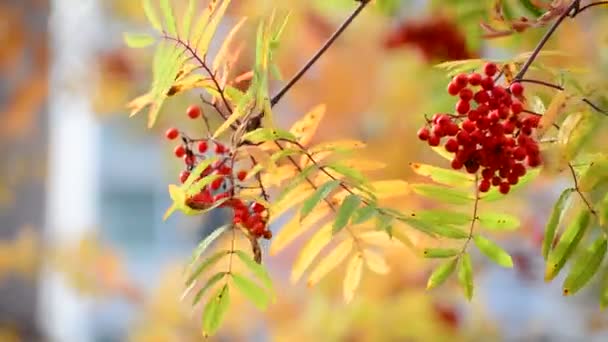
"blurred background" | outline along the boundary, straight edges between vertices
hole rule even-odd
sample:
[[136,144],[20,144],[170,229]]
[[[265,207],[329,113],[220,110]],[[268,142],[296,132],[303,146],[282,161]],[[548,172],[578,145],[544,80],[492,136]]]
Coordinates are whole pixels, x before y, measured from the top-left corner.
[[[165,223],[161,217],[169,203],[167,184],[176,182],[180,166],[162,137],[165,129],[174,125],[196,133],[200,127],[189,127],[183,114],[186,107],[198,99],[197,93],[169,101],[156,128],[147,130],[144,115],[129,119],[124,105],[148,87],[150,58],[144,50],[130,51],[123,46],[122,32],[148,29],[137,0],[1,0],[0,13],[0,341],[108,342],[113,341],[200,341],[200,311],[179,300],[183,287],[183,266],[197,242],[226,219],[220,211],[204,217],[174,216]],[[598,288],[593,284],[573,298],[561,297],[561,279],[545,285],[539,246],[545,221],[557,196],[572,180],[566,176],[547,174],[524,190],[499,203],[498,208],[521,217],[523,225],[518,232],[495,236],[517,261],[514,270],[503,270],[476,257],[476,292],[472,303],[467,303],[454,283],[429,292],[423,289],[432,264],[403,249],[389,250],[392,272],[386,276],[366,275],[354,302],[346,307],[341,300],[340,271],[313,288],[288,283],[288,273],[297,247],[266,259],[280,297],[267,313],[260,312],[237,300],[216,340],[247,341],[608,341],[608,314],[598,311]],[[492,1],[395,0],[367,10],[274,111],[278,121],[285,127],[318,103],[327,103],[328,113],[317,139],[356,137],[370,143],[369,154],[390,165],[379,177],[411,179],[408,163],[418,161],[446,164],[415,139],[415,131],[424,123],[424,116],[453,108],[445,90],[446,74],[432,65],[447,60],[474,58],[510,58],[532,49],[544,30],[532,29],[522,34],[494,40],[482,40],[479,22],[488,20]],[[317,50],[355,6],[352,0],[235,0],[218,36],[223,37],[240,16],[250,17],[239,37],[245,45],[237,71],[249,71],[257,20],[275,8],[293,11],[278,57],[283,76],[289,77]],[[568,57],[539,60],[557,68],[573,71],[581,83],[605,85],[608,67],[608,11],[600,7],[562,25],[548,47],[569,52]],[[512,17],[536,15],[515,1],[508,1]],[[426,206],[419,198],[409,198],[391,206],[405,208]],[[548,103],[550,91],[532,88]],[[280,230],[280,221],[271,229]]]

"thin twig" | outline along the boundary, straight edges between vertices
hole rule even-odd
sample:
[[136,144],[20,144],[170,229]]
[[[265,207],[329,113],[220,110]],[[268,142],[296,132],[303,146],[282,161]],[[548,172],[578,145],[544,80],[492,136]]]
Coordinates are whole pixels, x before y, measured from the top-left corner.
[[369,0],[361,0],[359,6],[355,10],[317,52],[275,96],[273,96],[270,102],[271,106],[275,106],[282,98],[304,75],[317,61],[333,44],[337,39],[350,25],[353,21],[371,1]]
[[578,179],[577,178],[576,173],[572,164],[568,162],[568,166],[571,172],[574,184],[575,191],[579,194],[580,198],[581,198],[588,208],[591,214],[592,214],[597,217],[597,213],[593,208],[591,204],[587,199],[582,192],[579,187]]
[[531,55],[526,61],[518,73],[515,77],[514,80],[522,79],[545,45],[562,22],[568,15],[573,9],[577,8],[580,0],[574,0],[564,11],[558,18],[550,27],[534,49]]
[[604,5],[608,5],[608,1],[599,1],[597,2],[591,3],[584,6],[579,9],[578,10],[575,15],[577,15],[584,11],[584,10],[597,6]]
[[475,177],[475,199],[473,208],[473,212],[470,226],[468,236],[459,254],[460,257],[465,253],[470,242],[473,238],[474,233],[475,223],[478,219],[478,207],[480,199],[480,194],[478,182],[479,176],[476,172]]
[[209,75],[212,81],[217,89],[224,104],[230,113],[232,113],[232,109],[226,97],[222,87],[220,85],[215,74],[211,70],[208,66],[204,59],[200,57],[195,49],[193,49],[191,45],[179,38],[172,37],[165,33],[163,33],[163,38],[168,40],[173,41],[185,48],[196,60],[199,64]]
[[[523,83],[529,83],[541,85],[550,88],[562,91],[566,90],[565,89],[565,88],[557,84],[552,83],[545,81],[533,79],[519,79],[518,82]],[[608,111],[602,109],[588,99],[584,97],[581,101],[585,103],[591,107],[593,109],[599,113],[608,116]]]

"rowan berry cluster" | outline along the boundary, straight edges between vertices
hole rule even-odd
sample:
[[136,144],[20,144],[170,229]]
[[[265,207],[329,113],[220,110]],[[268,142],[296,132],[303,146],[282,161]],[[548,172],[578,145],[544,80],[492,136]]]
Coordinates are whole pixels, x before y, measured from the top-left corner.
[[468,173],[475,174],[481,170],[481,176],[478,186],[479,191],[486,192],[493,186],[497,187],[501,193],[507,194],[512,186],[518,183],[519,178],[525,175],[527,167],[537,167],[542,163],[538,144],[533,134],[539,123],[539,116],[524,111],[524,88],[520,82],[514,82],[507,88],[496,83],[494,78],[498,72],[498,67],[493,63],[486,63],[482,73],[458,74],[452,79],[447,88],[448,94],[460,97],[455,106],[455,113],[435,114],[418,133],[418,138],[433,146],[444,145],[446,150],[454,154],[451,165],[454,170],[465,168]]
[[[186,168],[180,173],[179,178],[182,183],[186,181],[199,163],[209,158],[217,159],[197,176],[197,181],[205,177],[215,175],[214,179],[198,193],[186,199],[186,204],[191,208],[201,210],[216,206],[233,209],[233,223],[246,229],[256,238],[270,239],[272,234],[268,227],[268,209],[262,204],[255,201],[247,201],[235,197],[236,191],[246,183],[247,170],[234,170],[234,151],[222,143],[211,138],[197,139],[191,139],[175,128],[170,128],[165,133],[165,137],[169,140],[175,140],[181,137],[182,143],[174,148],[174,155],[178,158],[182,158]],[[202,114],[200,107],[196,106],[190,106],[187,111],[187,115],[193,119],[199,118]]]

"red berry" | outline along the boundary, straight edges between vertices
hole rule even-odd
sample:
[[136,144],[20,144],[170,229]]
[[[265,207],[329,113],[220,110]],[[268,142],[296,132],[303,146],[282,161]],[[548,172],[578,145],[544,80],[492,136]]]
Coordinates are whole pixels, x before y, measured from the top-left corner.
[[201,114],[202,113],[200,107],[195,105],[192,105],[187,108],[187,114],[191,119],[195,119],[199,117]]
[[186,150],[184,146],[183,145],[179,145],[175,147],[174,152],[175,156],[179,158],[181,158],[186,154]]
[[469,88],[464,88],[459,92],[459,96],[462,100],[467,101],[471,100],[473,97],[473,91]]
[[211,189],[214,190],[218,190],[222,185],[224,180],[223,177],[219,177],[219,178],[214,179],[211,184]]
[[429,129],[425,127],[419,129],[417,133],[418,138],[423,141],[425,141],[429,139],[430,133]]
[[458,94],[461,88],[454,82],[450,82],[448,85],[447,90],[450,95],[454,96]]
[[508,194],[510,190],[510,184],[507,182],[501,182],[499,186],[499,189],[500,193],[504,194]]
[[458,101],[456,105],[456,111],[460,114],[466,114],[470,109],[470,103],[461,99],[461,100]]
[[524,90],[524,89],[523,85],[519,82],[515,82],[510,85],[510,90],[512,94],[513,95],[518,97],[522,95]]
[[528,165],[531,167],[536,167],[540,165],[541,163],[541,161],[540,156],[528,156]]
[[454,77],[452,82],[456,83],[460,88],[463,88],[467,86],[468,82],[468,77],[466,74],[462,73],[460,74],[459,74]]
[[488,192],[490,188],[490,183],[487,179],[483,179],[479,184],[479,186],[478,188],[480,192]]
[[169,128],[165,133],[165,137],[169,140],[173,140],[177,138],[179,135],[179,131],[175,128]]
[[513,166],[512,171],[515,174],[519,177],[523,177],[526,173],[526,170],[524,165],[518,163]]
[[476,129],[476,125],[475,122],[469,120],[465,120],[462,124],[462,128],[466,131],[470,133],[474,131]]
[[428,144],[431,146],[438,146],[440,143],[440,137],[436,135],[431,135],[428,140]]
[[190,172],[186,171],[182,171],[179,176],[181,183],[185,183],[189,176],[190,176]]
[[493,63],[486,63],[484,66],[484,72],[488,77],[492,77],[493,76],[497,73],[498,69],[497,65]]
[[260,213],[266,210],[265,206],[258,202],[255,202],[252,206],[252,210],[256,213]]
[[476,86],[480,85],[482,78],[482,76],[478,73],[471,73],[468,77],[469,84]]
[[518,182],[518,176],[516,174],[512,173],[508,175],[507,180],[510,185],[516,185]]
[[198,151],[201,153],[205,153],[207,151],[208,147],[207,142],[203,140],[198,143]]
[[270,230],[266,230],[265,232],[264,230],[263,237],[265,239],[270,240],[272,237],[273,236],[271,231]]
[[521,161],[525,159],[527,154],[527,152],[525,148],[521,146],[518,146],[513,152],[513,158],[516,160]]
[[451,167],[456,170],[458,170],[462,168],[463,166],[463,164],[458,158],[454,158],[451,163]]
[[485,103],[489,100],[489,96],[486,90],[480,90],[474,94],[474,100],[479,104]]
[[459,129],[458,125],[454,124],[455,123],[451,123],[447,126],[446,130],[446,134],[449,136],[454,136],[458,133],[460,129]]
[[220,154],[222,154],[226,152],[226,149],[224,145],[217,143],[216,144],[215,149],[215,153]]
[[437,124],[433,127],[432,131],[433,135],[440,137],[442,137],[446,135],[446,131],[443,128],[443,127],[438,124]]
[[183,156],[183,160],[186,165],[190,166],[194,165],[195,161],[195,156],[190,154],[190,155],[187,154]]
[[493,78],[488,76],[488,77],[483,78],[480,85],[485,90],[492,90],[494,87],[494,82]]
[[452,152],[453,153],[457,152],[459,148],[459,144],[457,140],[453,138],[451,138],[446,142],[445,147],[448,152]]
[[493,176],[491,180],[491,184],[494,186],[498,186],[501,182],[501,178],[498,176]]
[[516,115],[522,112],[523,110],[523,105],[521,102],[517,101],[513,101],[513,102],[511,105],[511,109],[512,113]]
[[238,180],[243,181],[247,176],[247,171],[242,170],[238,172],[237,175]]

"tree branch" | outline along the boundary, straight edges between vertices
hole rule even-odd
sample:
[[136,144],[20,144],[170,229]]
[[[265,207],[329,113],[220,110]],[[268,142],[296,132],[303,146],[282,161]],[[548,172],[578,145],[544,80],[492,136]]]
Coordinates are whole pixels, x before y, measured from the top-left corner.
[[514,79],[516,81],[522,79],[528,70],[532,63],[533,63],[544,46],[562,22],[568,15],[572,10],[576,9],[580,2],[580,0],[573,0],[572,2],[551,26],[542,38],[534,49],[530,57],[526,61]]
[[275,96],[274,95],[270,102],[272,107],[276,105],[282,98],[304,75],[317,61],[333,44],[337,39],[350,25],[354,20],[370,2],[372,0],[359,0],[360,4],[355,10],[317,52]]

